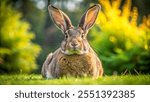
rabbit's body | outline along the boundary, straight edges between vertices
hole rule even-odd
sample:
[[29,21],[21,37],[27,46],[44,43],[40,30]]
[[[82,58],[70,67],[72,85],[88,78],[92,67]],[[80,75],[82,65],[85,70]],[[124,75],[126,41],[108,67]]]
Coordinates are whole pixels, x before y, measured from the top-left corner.
[[[95,78],[99,77],[97,76],[102,76],[103,72],[102,66],[100,62],[99,64],[99,59],[97,58],[92,50],[92,48],[90,52],[91,53],[80,55],[75,54],[73,55],[66,55],[61,52],[61,49],[56,50],[53,54],[54,55],[51,55],[51,59],[49,59],[50,57],[47,57],[47,60],[46,60],[49,66],[48,65],[47,70],[49,70],[45,77],[50,78],[58,78],[64,76],[82,77],[83,76],[93,76]],[[53,57],[53,56],[57,56],[58,57]]]
[[65,39],[62,41],[61,46],[61,47],[56,50],[52,55],[52,53],[50,54],[49,55],[45,61],[42,68],[42,73],[43,77],[50,78],[58,78],[64,76],[71,76],[75,77],[86,76],[90,76],[96,78],[103,75],[103,70],[101,62],[94,51],[90,46],[86,38],[88,31],[91,28],[95,21],[97,17],[100,7],[99,5],[95,5],[92,7],[88,9],[88,10],[83,16],[77,28],[73,27],[69,18],[68,17],[68,16],[58,9],[50,5],[49,7],[49,11],[52,18],[54,22],[62,31],[65,35]]

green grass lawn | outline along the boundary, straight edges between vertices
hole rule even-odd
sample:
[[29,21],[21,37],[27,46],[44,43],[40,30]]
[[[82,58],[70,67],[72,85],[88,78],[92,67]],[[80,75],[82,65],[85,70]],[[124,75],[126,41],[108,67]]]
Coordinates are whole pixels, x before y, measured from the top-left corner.
[[0,84],[3,85],[65,85],[63,84],[68,85],[87,85],[85,84],[92,85],[90,84],[95,85],[125,85],[123,84],[128,85],[142,85],[149,84],[150,86],[150,75],[134,75],[136,76],[130,75],[114,76],[105,76],[101,78],[95,79],[90,78],[86,77],[82,78],[69,78],[69,77],[67,78],[63,77],[65,78],[55,79],[51,80],[43,79],[41,75],[31,74],[32,75],[28,75],[22,74],[24,75],[18,74],[20,75],[0,75]]

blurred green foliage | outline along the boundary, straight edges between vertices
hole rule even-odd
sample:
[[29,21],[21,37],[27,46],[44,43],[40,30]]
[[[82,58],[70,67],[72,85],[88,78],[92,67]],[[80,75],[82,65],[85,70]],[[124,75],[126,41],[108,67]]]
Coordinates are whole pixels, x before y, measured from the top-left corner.
[[134,7],[132,11],[131,8],[131,0],[127,0],[123,6],[121,10],[120,7],[121,0],[110,1],[108,0],[102,1],[104,0],[100,0],[100,2],[103,11],[101,11],[96,22],[97,26],[93,27],[90,33],[91,33],[91,44],[97,51],[103,63],[104,71],[105,69],[105,74],[114,74],[119,73],[117,74],[125,73],[129,72],[134,74],[135,72],[136,74],[143,73],[150,73],[150,44],[150,15],[146,18],[147,17],[143,17],[143,22],[139,25],[138,26],[137,21],[138,15],[137,8]]
[[37,68],[36,59],[38,55],[40,50],[40,46],[37,45],[31,42],[31,41],[34,37],[34,33],[30,32],[30,24],[25,21],[21,20],[21,14],[8,5],[5,4],[7,3],[3,0],[0,4],[0,30],[1,28],[0,33],[0,73],[20,73],[18,72],[24,73],[28,73],[32,71]]

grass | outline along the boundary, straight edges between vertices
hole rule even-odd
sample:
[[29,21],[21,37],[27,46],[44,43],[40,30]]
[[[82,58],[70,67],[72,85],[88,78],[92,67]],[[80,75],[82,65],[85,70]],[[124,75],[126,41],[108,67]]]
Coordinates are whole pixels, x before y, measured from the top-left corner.
[[0,85],[148,85],[146,84],[150,85],[150,75],[129,75],[113,76],[105,76],[101,78],[96,79],[88,78],[89,77],[81,78],[66,78],[64,77],[59,79],[55,79],[51,80],[43,79],[41,75],[31,74],[32,75],[20,74],[18,75],[0,75]]

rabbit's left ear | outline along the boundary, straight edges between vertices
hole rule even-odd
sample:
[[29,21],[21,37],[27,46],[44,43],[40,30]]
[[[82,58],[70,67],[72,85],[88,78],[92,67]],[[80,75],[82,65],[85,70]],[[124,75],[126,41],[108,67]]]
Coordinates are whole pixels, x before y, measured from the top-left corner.
[[48,6],[49,13],[52,19],[58,28],[59,28],[64,32],[68,29],[72,27],[72,24],[68,16],[63,12],[59,9],[51,5]]
[[99,11],[101,8],[99,4],[97,4],[93,6],[88,9],[82,17],[78,26],[81,28],[82,28],[82,30],[86,31],[90,29],[94,24],[98,15]]

